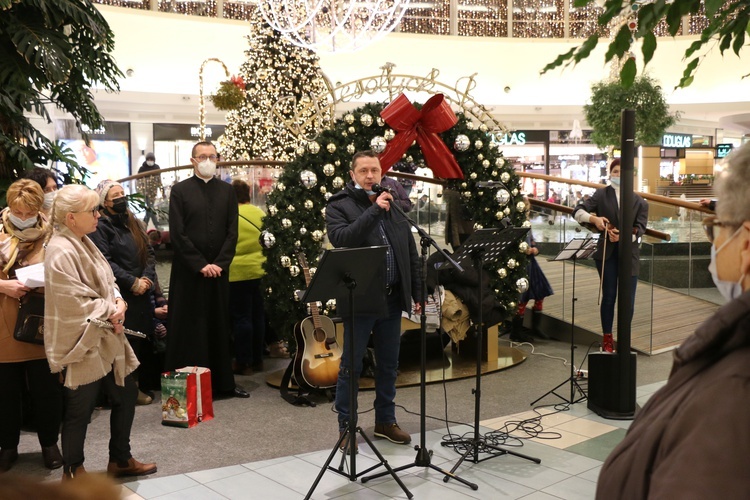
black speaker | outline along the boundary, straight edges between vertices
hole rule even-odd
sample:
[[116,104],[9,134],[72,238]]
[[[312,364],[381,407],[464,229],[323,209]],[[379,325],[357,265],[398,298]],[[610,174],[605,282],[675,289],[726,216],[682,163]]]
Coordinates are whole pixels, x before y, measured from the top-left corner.
[[588,354],[588,400],[587,407],[604,418],[617,419],[631,419],[635,416],[636,406],[635,398],[636,364],[636,353],[630,353],[629,368],[626,373],[620,373],[620,363],[619,354],[601,352]]

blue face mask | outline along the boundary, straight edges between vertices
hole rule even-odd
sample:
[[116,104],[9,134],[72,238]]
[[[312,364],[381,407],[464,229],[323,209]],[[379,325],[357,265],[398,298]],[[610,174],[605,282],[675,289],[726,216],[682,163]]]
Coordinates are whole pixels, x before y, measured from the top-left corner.
[[[354,185],[355,189],[363,189],[355,180]],[[376,194],[375,192],[370,190],[366,190],[366,192],[368,195],[369,196]]]
[[708,269],[711,275],[712,279],[721,295],[728,301],[733,300],[743,294],[742,283],[745,277],[745,273],[741,276],[738,282],[731,282],[719,279],[716,263],[716,256],[739,232],[743,228],[739,227],[717,250],[713,244],[711,247],[711,260]]
[[620,185],[620,177],[610,177],[610,182],[613,187],[619,187]]

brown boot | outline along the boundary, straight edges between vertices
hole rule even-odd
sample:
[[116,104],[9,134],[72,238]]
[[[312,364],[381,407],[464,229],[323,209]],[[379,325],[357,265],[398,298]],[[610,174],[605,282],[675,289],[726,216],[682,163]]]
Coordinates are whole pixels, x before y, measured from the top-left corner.
[[402,430],[400,428],[396,422],[389,424],[375,424],[374,434],[375,436],[385,438],[394,443],[399,444],[409,444],[411,441],[411,436]]
[[128,461],[123,464],[114,461],[110,461],[107,467],[107,473],[112,476],[116,477],[148,475],[157,472],[157,465],[154,463],[142,463],[131,457]]

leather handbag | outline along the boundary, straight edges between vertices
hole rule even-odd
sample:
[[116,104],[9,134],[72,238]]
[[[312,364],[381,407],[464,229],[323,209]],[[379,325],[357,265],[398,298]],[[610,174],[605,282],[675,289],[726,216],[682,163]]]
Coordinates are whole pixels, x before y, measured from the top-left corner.
[[28,293],[20,299],[19,309],[13,336],[15,340],[30,343],[44,345],[44,339],[43,333],[44,323],[44,294],[32,291]]

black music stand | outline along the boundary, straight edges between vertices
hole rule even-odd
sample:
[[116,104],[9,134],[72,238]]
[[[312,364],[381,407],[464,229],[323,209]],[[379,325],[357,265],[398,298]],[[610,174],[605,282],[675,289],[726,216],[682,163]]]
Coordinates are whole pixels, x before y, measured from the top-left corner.
[[[355,307],[355,299],[364,297],[363,292],[376,276],[378,266],[364,265],[364,263],[382,262],[386,253],[387,246],[373,246],[360,248],[343,248],[328,250],[323,254],[313,279],[301,299],[303,303],[325,301],[331,298],[348,295],[349,330],[353,333],[355,311],[359,312],[367,306],[367,301],[362,301],[363,306]],[[361,428],[356,424],[354,406],[355,393],[354,384],[359,382],[354,379],[354,339],[349,339],[344,342],[349,354],[350,391],[348,396],[350,412],[348,425],[337,441],[305,498],[310,498],[327,469],[347,477],[351,481],[356,481],[358,477],[383,465],[409,498],[413,496]],[[357,474],[355,446],[358,432],[379,459],[379,463]],[[341,444],[348,437],[348,449],[344,451],[339,468],[329,467]],[[344,464],[348,453],[350,460],[349,473],[344,472]],[[354,292],[358,287],[360,291],[359,295]]]
[[[539,401],[548,395],[553,394],[569,404],[574,404],[585,400],[587,396],[575,377],[574,358],[575,344],[574,340],[575,330],[575,304],[577,300],[575,293],[576,271],[576,261],[589,258],[596,250],[597,240],[589,237],[584,238],[575,238],[569,241],[556,257],[548,260],[553,261],[573,261],[572,284],[571,315],[570,346],[570,374],[568,378],[535,400],[530,405],[532,406]],[[568,400],[555,391],[570,382],[570,396]],[[575,394],[576,388],[580,394],[579,398],[575,400]]]
[[[507,454],[526,459],[539,464],[541,460],[488,443],[479,435],[479,423],[480,413],[483,337],[484,328],[481,305],[484,297],[483,274],[483,264],[493,262],[505,257],[509,251],[517,250],[518,244],[526,235],[529,229],[509,227],[477,230],[463,243],[454,256],[455,260],[461,264],[471,261],[478,274],[479,318],[478,324],[474,325],[477,337],[476,368],[476,379],[474,392],[475,398],[474,435],[472,439],[449,440],[440,443],[444,446],[464,445],[468,448],[450,472],[454,473],[463,462],[468,459],[473,463],[478,463],[499,456]],[[445,476],[442,481],[447,482],[451,476]],[[480,453],[486,454],[485,458],[479,458]]]

